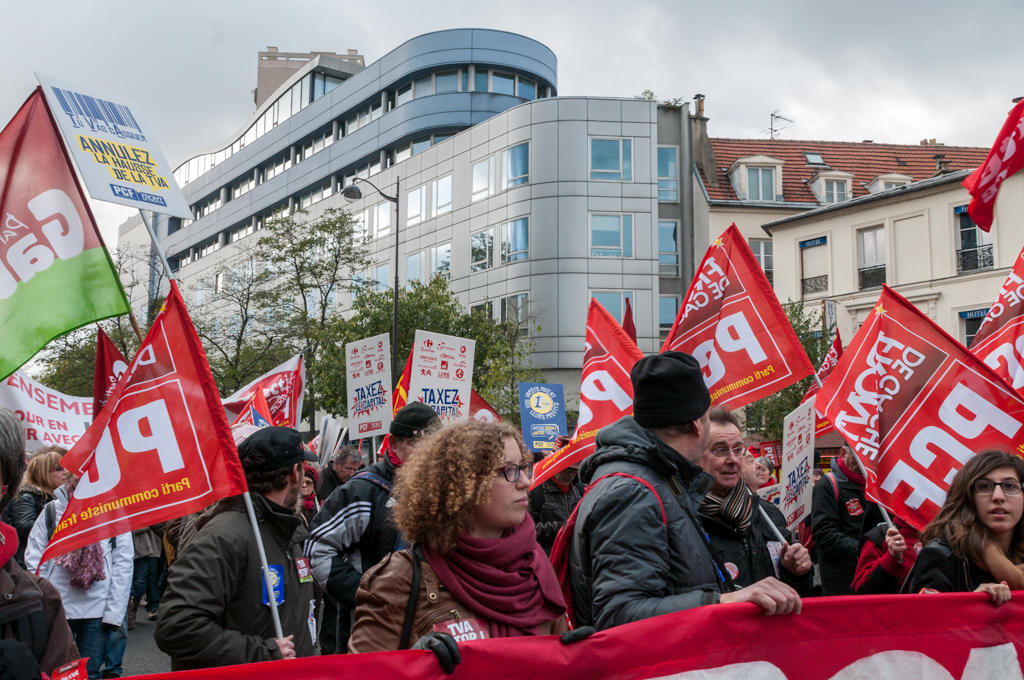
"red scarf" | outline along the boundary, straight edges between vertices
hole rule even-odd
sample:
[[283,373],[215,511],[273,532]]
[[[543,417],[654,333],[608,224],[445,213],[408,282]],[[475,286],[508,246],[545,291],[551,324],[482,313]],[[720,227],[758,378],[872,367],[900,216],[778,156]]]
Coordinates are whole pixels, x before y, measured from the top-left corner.
[[552,481],[554,485],[558,488],[560,492],[564,494],[568,494],[570,490],[570,484],[563,485],[556,479],[553,476],[550,481]]
[[424,546],[424,552],[430,565],[443,585],[464,605],[490,620],[492,637],[508,637],[541,634],[541,624],[557,619],[565,613],[565,603],[551,563],[537,542],[535,525],[528,513],[523,522],[499,539],[476,538],[465,535],[458,540],[456,548],[443,558]]
[[388,447],[386,454],[391,463],[397,467],[402,465],[404,461],[398,459],[398,458],[394,451],[393,447]]
[[847,467],[839,456],[835,456],[835,462],[839,468],[846,477],[858,485],[861,489],[865,489],[866,481],[864,475],[859,473],[854,472]]
[[0,535],[3,541],[0,545],[0,568],[6,565],[10,559],[14,556],[17,551],[19,544],[16,530],[12,527],[4,523],[0,522]]

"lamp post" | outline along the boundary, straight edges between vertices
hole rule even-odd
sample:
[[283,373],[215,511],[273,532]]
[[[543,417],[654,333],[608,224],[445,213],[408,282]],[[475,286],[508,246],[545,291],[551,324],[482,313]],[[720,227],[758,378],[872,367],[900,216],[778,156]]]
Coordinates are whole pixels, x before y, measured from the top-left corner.
[[399,213],[400,178],[396,176],[396,187],[394,196],[389,196],[385,194],[369,180],[357,177],[353,178],[353,183],[342,188],[341,192],[344,198],[350,202],[363,198],[363,193],[355,182],[363,182],[369,185],[379,193],[381,197],[395,204],[395,254],[393,310],[392,351],[392,368],[393,388],[397,385],[401,378],[397,368],[398,348],[398,305],[399,281]]

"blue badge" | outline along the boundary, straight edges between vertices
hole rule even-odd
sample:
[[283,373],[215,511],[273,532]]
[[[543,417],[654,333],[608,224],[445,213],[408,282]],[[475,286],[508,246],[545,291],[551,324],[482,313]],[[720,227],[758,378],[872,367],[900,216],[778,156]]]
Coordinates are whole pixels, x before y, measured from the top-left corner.
[[[284,571],[282,565],[273,564],[269,565],[270,575],[277,605],[280,606],[284,603],[284,582],[283,575]],[[263,581],[262,598],[264,605],[270,606],[265,579],[260,579]]]

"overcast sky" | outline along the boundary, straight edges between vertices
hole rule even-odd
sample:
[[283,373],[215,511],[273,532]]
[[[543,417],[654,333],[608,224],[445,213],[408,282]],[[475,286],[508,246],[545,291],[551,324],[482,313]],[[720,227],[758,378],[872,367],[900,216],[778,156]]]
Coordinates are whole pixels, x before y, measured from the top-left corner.
[[[137,101],[171,164],[193,149],[226,140],[252,115],[258,52],[270,45],[293,52],[359,50],[369,64],[415,35],[448,28],[487,27],[520,33],[547,44],[558,57],[559,94],[632,97],[648,88],[664,99],[704,94],[712,137],[766,137],[770,113],[776,109],[792,120],[780,134],[783,138],[914,143],[928,137],[952,145],[990,146],[1016,96],[1024,95],[1023,2],[737,2],[526,0],[506,3],[452,0],[357,3],[266,0],[178,0],[168,3],[59,1],[5,3],[5,72],[0,84],[0,121],[7,122],[36,85],[34,71]],[[108,244],[116,242],[116,227],[131,210],[108,204],[93,204]]]

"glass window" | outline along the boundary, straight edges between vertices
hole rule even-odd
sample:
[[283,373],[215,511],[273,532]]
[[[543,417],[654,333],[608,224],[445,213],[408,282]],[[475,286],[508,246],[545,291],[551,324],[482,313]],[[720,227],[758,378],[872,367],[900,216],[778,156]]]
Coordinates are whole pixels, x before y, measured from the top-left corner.
[[452,174],[434,181],[432,187],[432,215],[435,216],[449,212],[452,207]]
[[486,318],[491,319],[493,318],[493,302],[489,300],[471,307],[471,312],[475,314],[483,314]]
[[456,92],[458,87],[458,71],[446,72],[435,74],[435,94],[443,93]]
[[422,281],[421,277],[424,269],[422,265],[424,257],[424,252],[407,255],[406,272],[406,283],[410,284],[414,281]]
[[659,260],[659,276],[675,277],[679,276],[679,262],[677,232],[677,223],[673,221],[659,221],[658,226]]
[[501,323],[512,323],[518,326],[523,326],[519,332],[524,335],[528,334],[528,329],[525,325],[528,318],[528,293],[521,293],[506,297],[501,299]]
[[392,204],[388,201],[375,206],[373,210],[375,214],[374,225],[375,223],[376,237],[378,238],[389,235],[390,231],[390,219],[392,211]]
[[964,319],[965,340],[963,344],[967,347],[970,347],[985,318],[984,316],[981,317]]
[[371,107],[370,112],[370,121],[375,120],[379,118],[383,115],[383,109],[381,103],[376,103]]
[[476,233],[471,236],[471,271],[476,272],[493,267],[493,227]]
[[313,79],[313,100],[315,101],[324,95],[325,89],[324,74],[316,73]]
[[883,190],[889,190],[901,187],[908,185],[906,182],[884,182]]
[[406,213],[407,219],[407,225],[413,225],[417,224],[426,218],[426,185],[417,188],[409,192],[407,196],[407,209]]
[[503,152],[504,162],[504,170],[506,178],[506,188],[510,188],[528,182],[529,165],[529,143],[524,143],[511,148]]
[[432,79],[430,75],[428,75],[417,79],[414,81],[413,86],[414,98],[418,98],[432,94]]
[[805,157],[808,164],[815,165],[824,165],[825,163],[822,156],[820,154],[816,153],[805,152]]
[[622,320],[624,312],[625,299],[629,299],[631,308],[634,308],[633,291],[596,291],[591,293],[592,298],[602,305],[620,324]]
[[431,146],[431,140],[429,136],[412,141],[412,155],[415,155],[427,149]]
[[675,296],[661,296],[659,299],[659,328],[664,333],[670,331],[678,312],[679,298]]
[[883,225],[878,227],[862,230],[858,233],[860,244],[860,261],[861,267],[869,267],[873,266],[884,265],[886,260],[885,253],[885,233]]
[[432,257],[431,260],[431,275],[434,276],[438,275],[450,280],[451,252],[451,244],[447,243],[436,247],[431,250]]
[[398,163],[408,159],[412,156],[411,144],[407,144],[395,150],[395,163]]
[[492,73],[492,91],[499,94],[514,95],[515,93],[515,78],[511,75],[496,73]]
[[412,91],[412,84],[410,83],[398,89],[396,96],[396,106],[399,106],[407,102],[412,100],[413,96]]
[[753,253],[764,271],[770,283],[773,284],[773,242],[769,240],[749,240],[749,244]]
[[477,69],[475,73],[475,82],[474,84],[476,92],[489,92],[488,77],[488,71]]
[[472,200],[475,201],[491,195],[494,162],[492,157],[479,162],[473,165],[472,172]]
[[468,69],[461,69],[461,89],[464,93],[469,91],[469,73]]
[[826,203],[834,203],[846,201],[846,182],[843,180],[838,181],[826,180],[825,185]]
[[775,201],[773,170],[774,172],[774,168],[748,168],[748,187],[747,196],[748,200],[757,201]]
[[329,93],[339,85],[343,81],[340,79],[335,77],[329,76],[325,76],[325,94]]
[[388,285],[389,277],[389,263],[384,263],[374,267],[372,273],[372,278],[378,289],[386,289],[390,286]]
[[659,147],[657,151],[658,155],[658,201],[678,202],[677,155],[677,149],[673,147]]
[[537,90],[536,85],[533,81],[527,80],[520,78],[518,84],[518,97],[525,98],[531,100],[536,99]]
[[433,145],[436,145],[452,137],[454,135],[451,133],[446,133],[442,134],[437,134],[433,135]]
[[974,222],[967,211],[967,206],[960,206],[955,209],[956,222],[958,227],[959,245],[959,250],[969,250],[991,245],[992,241],[991,232],[982,231]]
[[502,257],[502,263],[524,260],[529,258],[529,231],[527,218],[521,218],[506,224],[502,226],[502,241],[501,245]]
[[311,76],[307,74],[300,82],[301,87],[300,104],[300,108],[304,108],[311,100],[310,97],[310,86]]
[[592,180],[631,181],[632,154],[631,139],[591,139],[591,171],[590,176]]
[[632,229],[632,215],[591,215],[591,257],[633,257]]

